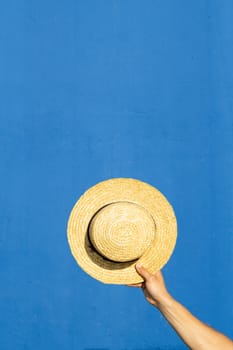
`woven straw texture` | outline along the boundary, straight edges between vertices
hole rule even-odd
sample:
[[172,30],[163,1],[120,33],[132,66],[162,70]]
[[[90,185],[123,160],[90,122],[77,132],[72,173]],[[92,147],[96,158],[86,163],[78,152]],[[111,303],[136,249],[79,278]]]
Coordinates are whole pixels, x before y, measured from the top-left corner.
[[104,283],[119,284],[128,284],[141,282],[142,278],[136,273],[135,264],[140,263],[153,273],[161,269],[168,261],[175,247],[177,235],[177,224],[175,214],[172,207],[163,194],[154,187],[139,180],[128,178],[113,178],[99,183],[87,190],[79,199],[73,208],[70,215],[67,228],[68,240],[73,256],[81,268],[92,277]]

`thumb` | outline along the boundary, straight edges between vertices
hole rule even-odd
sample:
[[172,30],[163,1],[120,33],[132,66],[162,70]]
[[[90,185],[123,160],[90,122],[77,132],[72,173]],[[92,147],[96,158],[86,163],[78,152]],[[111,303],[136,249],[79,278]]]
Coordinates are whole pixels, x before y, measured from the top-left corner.
[[151,275],[142,265],[138,264],[136,265],[136,269],[139,275],[143,277],[145,281],[149,279],[151,276]]

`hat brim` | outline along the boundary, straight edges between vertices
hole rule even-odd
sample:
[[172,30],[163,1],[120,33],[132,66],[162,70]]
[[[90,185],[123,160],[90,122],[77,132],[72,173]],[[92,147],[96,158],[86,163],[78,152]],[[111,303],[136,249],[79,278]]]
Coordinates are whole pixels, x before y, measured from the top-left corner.
[[[99,183],[90,188],[82,195],[73,208],[70,215],[67,228],[68,240],[73,256],[81,268],[92,277],[104,283],[113,284],[132,284],[141,282],[143,279],[138,274],[135,269],[135,264],[140,262],[151,274],[159,271],[168,261],[175,247],[177,236],[177,223],[174,211],[171,205],[162,193],[154,187],[142,181],[130,178],[113,178]],[[128,262],[113,262],[98,254],[90,242],[88,234],[88,228],[92,218],[103,207],[110,204],[123,201],[134,203],[139,205],[148,211],[155,223],[155,238],[150,246],[139,259]]]

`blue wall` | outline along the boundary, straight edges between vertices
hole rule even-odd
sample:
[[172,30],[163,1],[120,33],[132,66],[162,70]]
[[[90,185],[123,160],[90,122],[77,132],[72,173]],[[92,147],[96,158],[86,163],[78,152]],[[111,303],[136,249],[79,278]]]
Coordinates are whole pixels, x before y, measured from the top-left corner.
[[232,124],[233,102],[233,88],[232,1],[138,0],[61,1],[57,0],[38,1],[2,0],[0,4],[0,135],[1,139],[0,246],[1,276],[0,281],[0,350],[25,349],[68,349],[72,350],[97,349],[121,350],[184,349],[182,343],[160,314],[144,300],[141,291],[122,286],[103,285],[86,275],[76,264],[70,252],[66,235],[66,225],[71,208],[82,193],[91,186],[102,180],[113,177],[134,177],[150,183],[161,190],[173,205],[178,219],[179,236],[174,255],[163,270],[169,291],[196,315],[204,321],[230,336],[233,334],[232,282],[233,268],[233,185],[233,129]]

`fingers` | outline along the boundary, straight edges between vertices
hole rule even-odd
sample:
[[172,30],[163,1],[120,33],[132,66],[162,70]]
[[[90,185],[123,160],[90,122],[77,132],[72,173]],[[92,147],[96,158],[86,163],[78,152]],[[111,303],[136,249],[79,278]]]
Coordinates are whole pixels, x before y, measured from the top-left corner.
[[158,271],[153,275],[161,279],[163,279],[162,271],[160,271],[162,270]]
[[144,280],[148,280],[151,276],[151,275],[144,267],[139,264],[136,265],[136,269],[138,273],[138,274],[144,278]]
[[[144,281],[148,281],[153,275],[149,273],[149,271],[141,265],[140,264],[136,264],[135,269],[136,267],[136,270],[141,277],[143,277]],[[141,288],[145,287],[144,282],[140,282],[142,283],[130,284],[126,284],[126,286],[133,287]]]

